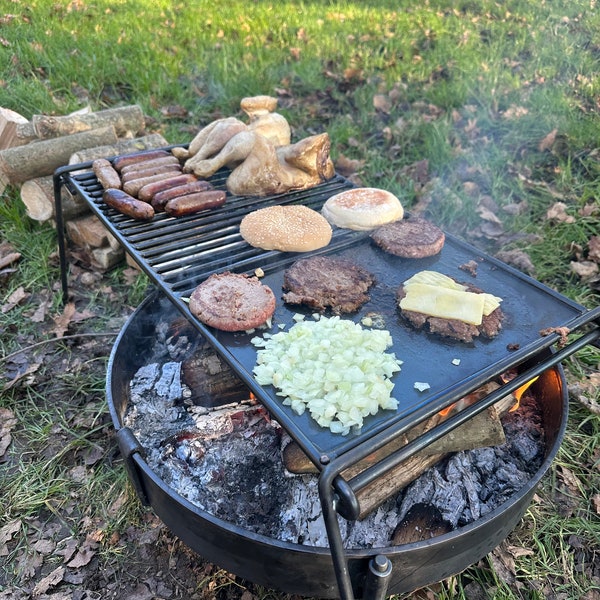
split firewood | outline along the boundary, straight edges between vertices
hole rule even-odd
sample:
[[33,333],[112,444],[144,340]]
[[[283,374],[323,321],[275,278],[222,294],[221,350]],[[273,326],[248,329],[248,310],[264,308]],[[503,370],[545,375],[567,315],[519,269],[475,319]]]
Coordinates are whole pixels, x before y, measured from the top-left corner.
[[111,126],[46,140],[33,142],[29,144],[0,151],[0,194],[8,184],[19,184],[31,179],[46,175],[51,175],[59,167],[67,164],[72,154],[82,149],[117,143],[117,137],[114,127]]
[[[28,217],[39,222],[45,222],[56,217],[53,176],[49,175],[29,180],[23,183],[20,190],[20,197],[26,209]],[[78,196],[73,194],[64,185],[61,189],[62,211],[64,220],[71,219],[86,213],[91,212],[86,203]]]
[[145,119],[142,109],[137,105],[112,108],[100,111],[83,113],[79,112],[68,115],[57,116],[41,115],[33,115],[32,122],[35,133],[39,139],[48,139],[66,136],[87,131],[113,126],[118,137],[136,136],[143,132],[145,125]]
[[104,247],[91,249],[90,253],[90,265],[97,270],[103,272],[111,269],[123,261],[125,253],[122,247],[114,248],[109,245]]
[[120,139],[114,144],[82,149],[72,154],[68,162],[69,166],[92,161],[99,158],[110,158],[115,156],[164,147],[168,145],[167,140],[160,134],[155,133],[131,139]]
[[11,109],[0,107],[0,150],[21,146],[30,142],[36,139],[36,135],[32,124],[28,119]]
[[97,248],[110,247],[117,250],[120,246],[119,243],[103,224],[97,216],[91,214],[71,220],[66,223],[66,231],[69,238],[75,245],[87,248]]

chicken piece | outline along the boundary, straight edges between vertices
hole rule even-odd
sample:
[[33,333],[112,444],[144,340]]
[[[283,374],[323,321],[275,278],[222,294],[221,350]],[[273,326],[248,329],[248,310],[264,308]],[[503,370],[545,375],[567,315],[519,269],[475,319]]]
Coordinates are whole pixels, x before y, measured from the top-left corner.
[[[247,131],[234,136],[217,156],[211,159],[195,163],[193,172],[200,177],[208,177],[225,165],[233,169],[226,182],[227,188],[232,194],[241,195],[263,196],[312,187],[334,176],[334,167],[329,155],[330,141],[327,133],[311,136],[291,145],[276,147],[272,141],[252,131]],[[187,162],[183,170],[190,168]]]
[[203,160],[211,157],[217,154],[231,138],[240,132],[245,131],[248,127],[245,123],[234,117],[228,117],[226,118],[218,119],[201,129],[190,143],[187,151],[182,148],[177,148],[176,156],[181,159],[186,159],[194,156],[198,160]]
[[240,104],[241,108],[249,117],[249,123],[248,128],[268,138],[277,146],[289,145],[291,141],[291,129],[285,117],[278,113],[274,112],[277,106],[277,99],[269,96],[256,96],[242,99]]

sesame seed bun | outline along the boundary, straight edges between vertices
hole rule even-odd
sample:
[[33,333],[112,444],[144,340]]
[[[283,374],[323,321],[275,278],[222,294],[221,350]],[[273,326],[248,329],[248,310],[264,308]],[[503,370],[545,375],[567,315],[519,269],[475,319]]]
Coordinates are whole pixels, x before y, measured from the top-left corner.
[[369,230],[374,228],[402,218],[404,214],[403,208],[397,197],[386,190],[375,188],[353,188],[337,194],[329,198],[322,207],[322,215],[332,224],[338,227],[356,230]]
[[267,250],[277,250],[291,252],[302,252],[314,250],[326,246],[330,242],[332,235],[331,227],[325,218],[314,210],[302,205],[288,205],[284,206],[271,206],[251,212],[243,218],[240,224],[240,233],[246,242],[255,247]]

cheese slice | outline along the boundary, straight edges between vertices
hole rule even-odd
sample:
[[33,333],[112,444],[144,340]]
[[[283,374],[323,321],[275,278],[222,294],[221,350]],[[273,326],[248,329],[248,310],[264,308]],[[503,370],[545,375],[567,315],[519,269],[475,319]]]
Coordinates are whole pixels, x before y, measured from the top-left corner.
[[405,288],[406,296],[400,300],[400,309],[429,315],[430,316],[448,319],[456,319],[472,325],[481,325],[482,321],[485,300],[483,294],[479,294],[440,287],[428,284],[413,283]]

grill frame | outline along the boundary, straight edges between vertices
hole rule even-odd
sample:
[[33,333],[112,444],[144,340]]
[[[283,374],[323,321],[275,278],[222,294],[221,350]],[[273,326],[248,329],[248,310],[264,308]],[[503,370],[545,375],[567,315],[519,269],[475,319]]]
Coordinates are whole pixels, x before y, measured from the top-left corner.
[[[269,273],[279,273],[298,258],[298,254],[252,249],[239,237],[239,221],[247,212],[270,205],[301,203],[318,210],[329,196],[355,186],[340,175],[313,189],[262,198],[229,196],[225,206],[209,213],[174,219],[161,213],[150,222],[137,222],[104,205],[101,199],[102,190],[88,162],[61,168],[54,173],[54,183],[62,283],[65,300],[68,293],[66,251],[62,214],[61,189],[64,184],[83,199],[156,286],[217,350],[321,471],[319,488],[335,571],[342,598],[353,598],[347,562],[337,520],[338,515],[355,520],[361,512],[357,493],[384,473],[496,402],[536,375],[557,364],[586,345],[598,342],[600,309],[589,310],[447,233],[447,242],[523,283],[525,287],[543,292],[549,301],[567,309],[571,316],[566,321],[547,325],[566,327],[570,330],[582,330],[592,324],[592,329],[563,349],[548,352],[560,338],[557,332],[538,339],[504,359],[459,382],[402,418],[381,425],[347,443],[333,447],[318,445],[281,406],[274,395],[270,396],[253,380],[251,369],[236,357],[236,341],[205,326],[191,314],[184,299],[202,281],[212,274],[226,270],[250,272],[259,267]],[[517,378],[372,467],[350,481],[344,481],[340,473],[409,429],[447,407],[506,370],[526,362],[533,365]],[[337,254],[354,245],[364,244],[367,234],[336,228],[329,246],[314,253]],[[216,187],[224,189],[227,172],[223,170],[210,179]],[[190,248],[210,257],[210,261],[198,264],[198,254],[189,253]],[[170,240],[165,248],[155,243],[159,233]],[[171,241],[175,232],[186,241]]]

